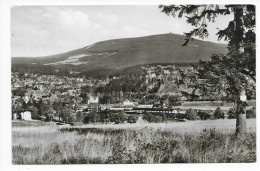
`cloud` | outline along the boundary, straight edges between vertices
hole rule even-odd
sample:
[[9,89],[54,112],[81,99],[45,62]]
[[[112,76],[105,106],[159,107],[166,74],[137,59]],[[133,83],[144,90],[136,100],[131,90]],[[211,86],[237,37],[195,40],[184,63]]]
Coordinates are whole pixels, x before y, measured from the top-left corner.
[[60,9],[56,7],[48,7],[47,9],[42,16],[41,21],[42,22],[46,23],[46,26],[45,24],[44,28],[49,29],[53,29],[57,28],[63,30],[71,29],[74,30],[81,30],[86,29],[90,26],[90,22],[89,17],[88,15],[80,11],[76,11],[71,9]]
[[[48,55],[65,52],[83,47],[101,41],[113,39],[132,37],[137,37],[150,35],[168,33],[170,32],[179,34],[183,34],[183,32],[189,32],[192,28],[192,26],[188,25],[184,19],[170,17],[160,12],[157,6],[110,6],[91,5],[87,6],[21,6],[12,8],[11,16],[12,47],[12,56],[37,56]],[[209,25],[210,36],[207,40],[216,41],[216,27],[226,26],[229,20],[228,16],[221,17],[221,15],[214,25]]]
[[[42,52],[43,47],[49,50],[44,53],[48,55],[51,54],[59,53],[77,48],[79,42],[83,42],[87,39],[84,35],[91,25],[90,19],[88,15],[81,11],[64,8],[52,7],[48,7],[44,8],[41,8],[38,10],[27,8],[20,9],[14,12],[12,16],[12,45],[14,49],[12,55],[17,56],[21,56],[18,54],[26,52],[27,53],[22,55],[35,56],[42,55],[37,53],[37,49]],[[31,49],[33,45],[34,49]]]

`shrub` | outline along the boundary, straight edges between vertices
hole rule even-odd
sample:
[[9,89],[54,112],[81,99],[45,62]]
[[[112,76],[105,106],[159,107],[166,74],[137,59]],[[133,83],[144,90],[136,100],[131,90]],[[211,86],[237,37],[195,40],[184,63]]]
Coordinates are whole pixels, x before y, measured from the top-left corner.
[[153,118],[153,115],[149,113],[145,113],[142,118],[144,120],[149,121],[147,122],[152,122]]
[[98,113],[94,112],[91,112],[87,115],[89,115],[90,122],[94,123],[95,122],[99,122],[100,120],[100,115]]
[[246,118],[256,118],[256,109],[254,106],[253,108],[246,111]]
[[110,121],[115,123],[116,124],[123,123],[127,120],[127,116],[124,112],[120,112],[118,113],[111,113],[109,114],[110,120]]
[[83,121],[84,124],[92,123],[100,121],[100,117],[98,113],[94,112],[90,112],[90,113],[84,116]]
[[217,107],[217,109],[215,111],[214,115],[216,119],[220,119],[220,118],[224,119],[224,112],[219,108],[221,107]]
[[180,100],[180,96],[176,95],[172,95],[168,97],[168,100],[171,105],[175,105],[180,103],[178,103]]
[[134,115],[136,114],[132,115],[129,115],[127,118],[127,122],[130,123],[136,123],[138,119],[138,115]]
[[76,113],[76,120],[77,122],[81,122],[83,120],[85,113],[81,111],[80,111]]
[[34,114],[30,116],[32,117],[31,118],[34,120],[41,120],[40,116],[38,114]]
[[75,116],[71,115],[68,117],[68,122],[66,123],[72,123],[76,121],[76,120]]
[[210,114],[207,113],[203,111],[199,111],[198,114],[201,120],[206,120],[210,118]]
[[143,119],[149,122],[153,122],[157,123],[164,122],[165,117],[166,118],[165,114],[156,114],[146,113],[145,115],[144,113]]
[[82,122],[85,124],[89,124],[90,123],[90,119],[89,115],[85,115]]
[[197,114],[194,110],[190,108],[191,109],[186,110],[186,113],[185,113],[188,120],[196,120],[197,118]]
[[230,119],[235,119],[236,117],[236,115],[235,108],[230,108],[230,109],[227,114],[227,118]]
[[109,113],[111,112],[107,111],[102,111],[100,114],[100,121],[103,123],[108,123],[110,120]]

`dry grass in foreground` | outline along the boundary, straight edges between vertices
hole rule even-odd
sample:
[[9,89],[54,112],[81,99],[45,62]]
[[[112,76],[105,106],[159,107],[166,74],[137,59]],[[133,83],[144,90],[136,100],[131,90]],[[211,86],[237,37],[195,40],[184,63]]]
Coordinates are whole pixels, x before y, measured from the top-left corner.
[[119,128],[115,129],[109,128],[92,128],[76,127],[58,128],[53,126],[13,128],[13,164],[74,164],[97,163],[190,163],[235,162],[256,162],[256,136],[255,131],[249,130],[248,133],[240,137],[236,138],[234,134],[234,130],[229,128],[225,129],[207,127],[199,129],[182,129],[180,125],[173,129],[152,128],[148,127],[136,129],[125,129]]

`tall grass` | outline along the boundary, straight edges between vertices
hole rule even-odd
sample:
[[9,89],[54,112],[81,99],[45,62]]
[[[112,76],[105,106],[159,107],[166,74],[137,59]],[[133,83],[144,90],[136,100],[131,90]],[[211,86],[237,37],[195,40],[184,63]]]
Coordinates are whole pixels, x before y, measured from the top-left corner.
[[156,129],[147,127],[139,129],[113,129],[70,127],[66,128],[48,127],[34,127],[28,128],[13,128],[13,164],[74,164],[97,163],[195,163],[230,162],[256,162],[256,136],[255,132],[251,132],[239,137],[235,137],[233,130],[215,129],[215,128],[195,130],[191,129],[187,130],[179,129]]

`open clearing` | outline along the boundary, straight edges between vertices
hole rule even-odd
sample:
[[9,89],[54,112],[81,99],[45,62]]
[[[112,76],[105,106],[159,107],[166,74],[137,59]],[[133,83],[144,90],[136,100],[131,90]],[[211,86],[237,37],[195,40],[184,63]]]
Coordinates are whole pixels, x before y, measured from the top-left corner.
[[[200,121],[202,120],[196,121],[177,122],[159,123],[142,123],[128,124],[130,123],[124,124],[90,124],[78,126],[73,126],[80,128],[80,127],[85,128],[100,128],[104,129],[108,128],[115,129],[141,129],[146,127],[150,128],[159,129],[173,130],[177,129],[185,131],[199,131],[203,129],[213,129],[213,128],[222,130],[235,130],[235,126],[236,120],[234,119],[227,119],[223,120],[219,119],[221,120],[212,120]],[[256,120],[254,119],[247,119],[247,129],[251,132],[255,132],[256,128]]]
[[[50,127],[54,129],[70,127],[68,128],[89,128],[112,129],[125,129],[138,130],[144,128],[149,128],[165,130],[179,130],[183,132],[200,131],[203,129],[212,129],[214,128],[218,130],[229,131],[235,131],[235,127],[236,121],[235,119],[220,119],[218,120],[209,120],[203,121],[199,120],[197,121],[175,122],[169,121],[171,122],[163,123],[144,123],[146,122],[141,123],[129,124],[130,123],[120,124],[112,124],[114,123],[104,124],[99,123],[93,124],[85,124],[87,125],[81,124],[81,123],[75,126],[63,125],[58,126],[53,123],[44,122],[40,121],[26,121],[16,120],[12,121],[13,131],[25,130],[29,127],[33,128],[34,127]],[[247,124],[247,130],[250,132],[255,132],[256,130],[256,119],[248,119],[246,120]]]
[[196,121],[161,123],[155,123],[117,124],[96,124],[69,126],[58,126],[53,123],[48,123],[37,121],[13,121],[12,136],[12,154],[13,164],[86,164],[109,163],[113,164],[146,163],[206,163],[247,162],[256,162],[256,119],[247,119],[247,133],[242,136],[236,137],[234,133],[235,131],[235,120],[218,120]]

